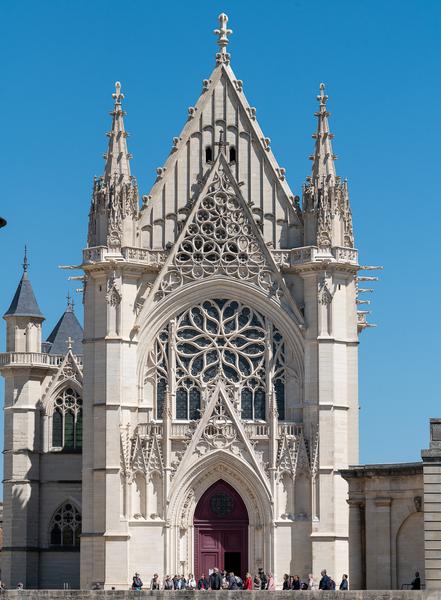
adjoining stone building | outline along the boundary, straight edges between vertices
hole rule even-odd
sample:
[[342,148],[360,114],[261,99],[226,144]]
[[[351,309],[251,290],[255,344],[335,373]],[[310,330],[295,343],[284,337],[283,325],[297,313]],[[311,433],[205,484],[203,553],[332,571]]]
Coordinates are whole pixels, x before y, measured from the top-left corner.
[[[219,17],[217,62],[187,120],[153,186],[140,207],[137,182],[131,171],[120,83],[116,86],[104,175],[94,181],[86,250],[83,254],[84,288],[84,335],[70,305],[46,342],[42,342],[43,319],[28,277],[26,260],[23,276],[6,317],[8,350],[0,358],[1,371],[6,380],[5,426],[4,541],[2,572],[8,586],[22,580],[26,587],[89,587],[98,581],[108,588],[127,589],[135,570],[150,578],[151,573],[201,572],[218,565],[242,573],[262,566],[274,572],[280,583],[283,573],[318,574],[325,565],[336,578],[348,570],[349,509],[347,499],[348,466],[358,464],[358,335],[368,325],[366,311],[358,310],[360,287],[358,253],[355,248],[347,183],[336,175],[324,84],[320,88],[311,176],[306,179],[301,207],[257,122],[255,109],[246,100],[243,83],[232,71],[227,47],[230,33],[225,14]],[[364,475],[353,475],[361,499],[372,493]]]

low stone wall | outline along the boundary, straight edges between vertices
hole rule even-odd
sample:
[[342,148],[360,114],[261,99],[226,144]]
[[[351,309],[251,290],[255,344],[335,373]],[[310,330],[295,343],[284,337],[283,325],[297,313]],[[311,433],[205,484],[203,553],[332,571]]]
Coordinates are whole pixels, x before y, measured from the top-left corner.
[[345,592],[333,591],[314,592],[308,591],[278,591],[274,592],[262,591],[251,592],[237,591],[197,591],[193,592],[181,591],[144,591],[140,592],[124,591],[59,590],[38,590],[8,591],[1,595],[4,600],[54,600],[58,599],[67,600],[142,600],[153,597],[157,600],[171,600],[176,596],[175,600],[244,600],[244,596],[248,598],[252,596],[254,600],[287,600],[287,598],[302,600],[441,600],[441,589],[439,590],[425,591],[394,590],[350,591]]

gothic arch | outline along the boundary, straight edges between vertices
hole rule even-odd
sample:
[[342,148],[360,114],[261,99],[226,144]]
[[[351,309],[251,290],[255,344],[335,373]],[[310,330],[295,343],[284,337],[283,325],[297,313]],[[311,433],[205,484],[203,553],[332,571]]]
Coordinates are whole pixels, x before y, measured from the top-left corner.
[[65,379],[58,382],[51,391],[44,399],[42,408],[44,412],[44,416],[51,417],[53,414],[55,401],[58,396],[66,389],[71,388],[80,395],[81,399],[83,396],[83,388],[81,384],[77,381],[73,379]]
[[287,345],[289,360],[287,360],[298,378],[300,387],[303,387],[303,367],[304,345],[303,335],[293,315],[283,308],[274,300],[266,295],[256,287],[243,282],[222,277],[198,282],[187,285],[164,299],[156,305],[150,306],[151,312],[147,311],[146,305],[137,318],[136,326],[140,329],[138,336],[138,355],[137,372],[139,397],[143,398],[144,378],[148,355],[157,334],[162,326],[175,316],[203,300],[215,298],[221,296],[246,303],[260,312],[274,323],[283,336]]
[[[53,512],[49,522],[47,533],[47,540],[48,546],[66,546],[79,547],[79,537],[81,533],[82,515],[79,505],[75,500],[68,498],[59,505]],[[54,534],[59,536],[59,541],[55,538]]]
[[188,471],[179,473],[173,481],[169,496],[170,500],[167,517],[170,523],[185,529],[193,522],[194,512],[198,501],[210,486],[220,479],[234,487],[243,499],[249,515],[251,525],[258,527],[271,523],[274,517],[273,504],[267,488],[259,477],[248,464],[230,453],[223,450],[218,450],[192,464]]
[[[183,561],[192,572],[194,568],[194,515],[199,500],[212,485],[221,480],[232,486],[243,500],[249,516],[248,537],[248,553],[249,567],[253,573],[263,561],[273,570],[274,556],[274,533],[273,529],[274,507],[267,487],[248,464],[222,449],[194,462],[189,469],[173,480],[170,495],[170,504],[167,510],[165,522],[170,532],[170,544],[167,559],[167,570],[175,570]],[[185,551],[180,550],[183,537],[187,539]]]

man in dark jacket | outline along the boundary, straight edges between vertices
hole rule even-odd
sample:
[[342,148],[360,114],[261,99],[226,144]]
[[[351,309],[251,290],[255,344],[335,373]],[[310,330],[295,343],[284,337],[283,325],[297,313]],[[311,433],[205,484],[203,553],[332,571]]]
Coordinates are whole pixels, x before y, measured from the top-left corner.
[[321,579],[319,585],[319,589],[322,590],[330,590],[331,588],[331,578],[327,575],[327,571],[322,569],[321,574]]
[[267,589],[267,577],[263,569],[264,568],[259,568],[258,571],[258,575],[260,579],[261,583],[261,590],[263,590]]
[[342,590],[347,590],[349,589],[348,582],[348,576],[347,574],[343,574],[341,583],[340,584],[339,589]]
[[210,576],[209,581],[209,589],[214,590],[220,590],[221,588],[222,581],[218,568],[214,568],[213,572]]
[[416,571],[414,580],[411,583],[411,589],[414,590],[420,590],[421,588],[421,581],[419,572],[417,572]]

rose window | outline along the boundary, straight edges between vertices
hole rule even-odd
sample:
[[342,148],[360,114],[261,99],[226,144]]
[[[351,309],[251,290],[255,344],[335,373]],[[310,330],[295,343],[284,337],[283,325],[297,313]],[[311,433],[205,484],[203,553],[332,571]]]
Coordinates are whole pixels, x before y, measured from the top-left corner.
[[[279,419],[284,420],[284,400],[285,390],[284,367],[284,345],[282,336],[275,326],[257,311],[237,301],[215,299],[204,301],[181,314],[159,332],[155,346],[154,357],[156,372],[156,418],[162,418],[163,405],[167,388],[175,391],[175,419],[199,419],[202,393],[207,386],[219,378],[236,390],[241,404],[242,419],[265,421],[269,378],[276,396]],[[170,370],[170,360],[176,366]]]

